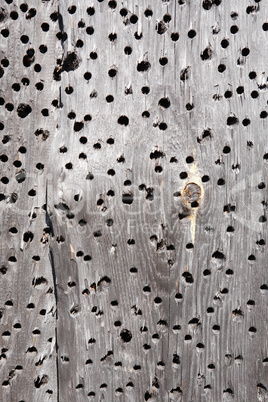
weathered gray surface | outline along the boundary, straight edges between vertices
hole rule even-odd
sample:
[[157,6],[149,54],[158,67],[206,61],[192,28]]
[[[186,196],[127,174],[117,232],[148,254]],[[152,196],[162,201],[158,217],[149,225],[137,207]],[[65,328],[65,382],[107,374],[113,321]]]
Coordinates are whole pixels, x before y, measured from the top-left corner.
[[[268,8],[264,1],[215,1],[204,8],[201,1],[137,1],[119,2],[79,1],[73,14],[71,1],[28,2],[28,11],[22,13],[17,2],[2,2],[1,6],[7,15],[0,23],[1,37],[0,47],[1,57],[9,59],[9,66],[2,67],[1,90],[1,178],[8,177],[1,182],[1,247],[1,401],[144,401],[227,401],[248,402],[267,400],[267,172],[268,168],[267,115],[267,30]],[[17,108],[22,103],[30,105],[33,111],[25,118],[18,117]],[[22,66],[27,49],[35,49],[35,59],[29,67]],[[130,205],[121,201],[123,194],[132,194],[134,201]],[[128,116],[127,126],[118,123],[119,116]],[[7,17],[12,10],[18,10],[18,20]],[[18,175],[23,168],[27,178],[21,184]],[[59,10],[61,17],[53,22],[50,15]],[[27,19],[29,9],[36,7],[36,15]],[[20,35],[29,35],[28,43],[21,43]],[[26,76],[31,81],[27,87],[20,82]],[[43,67],[39,73],[33,70],[37,62]],[[48,49],[45,54],[38,50],[43,43]],[[39,81],[45,86],[41,91],[34,87]],[[140,90],[145,85],[151,89],[147,95]],[[108,73],[111,68],[118,72],[112,79]],[[132,48],[132,54],[124,54],[126,45]],[[230,33],[231,26],[240,27],[237,33]],[[13,83],[20,83],[20,90],[12,89]],[[197,35],[190,39],[188,33],[192,29]],[[228,39],[229,45],[224,49],[222,39]],[[119,15],[123,7],[128,11],[126,16]],[[118,35],[114,41],[109,40],[110,33]],[[49,116],[43,116],[41,111],[47,107]],[[108,94],[114,97],[113,102],[106,102]],[[245,91],[239,94],[236,89],[242,85]],[[153,16],[143,14],[148,9],[152,10]],[[49,31],[40,25],[49,23]],[[19,195],[16,203],[12,193]],[[130,195],[122,199],[132,201]],[[28,193],[33,188],[37,194]]]

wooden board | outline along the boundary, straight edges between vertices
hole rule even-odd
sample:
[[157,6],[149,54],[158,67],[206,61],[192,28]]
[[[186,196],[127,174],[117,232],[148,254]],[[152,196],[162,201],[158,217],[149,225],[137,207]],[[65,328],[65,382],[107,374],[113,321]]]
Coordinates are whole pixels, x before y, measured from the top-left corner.
[[1,356],[1,401],[158,401],[211,402],[226,401],[249,402],[267,400],[267,188],[268,184],[267,97],[268,8],[265,1],[178,0],[134,1],[72,1],[55,0],[27,3],[3,0],[0,9],[0,77],[1,181],[0,185],[1,227]]

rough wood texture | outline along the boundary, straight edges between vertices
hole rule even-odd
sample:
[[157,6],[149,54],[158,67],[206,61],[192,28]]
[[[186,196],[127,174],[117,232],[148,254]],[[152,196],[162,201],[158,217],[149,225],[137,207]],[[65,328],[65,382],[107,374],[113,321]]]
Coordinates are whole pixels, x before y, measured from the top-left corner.
[[267,191],[268,179],[267,100],[268,7],[265,1],[180,0],[176,1],[72,1],[55,0],[25,3],[9,0],[2,1],[0,11],[0,54],[1,204],[1,362],[1,401],[164,401],[250,402],[267,400]]

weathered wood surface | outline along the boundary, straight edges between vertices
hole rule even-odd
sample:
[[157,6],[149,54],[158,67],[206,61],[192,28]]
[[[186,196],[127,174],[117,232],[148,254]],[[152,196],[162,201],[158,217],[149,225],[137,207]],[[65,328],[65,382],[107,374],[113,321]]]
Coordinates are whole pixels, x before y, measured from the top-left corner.
[[22,3],[2,0],[0,9],[1,99],[0,113],[1,145],[1,295],[1,401],[168,401],[251,402],[268,400],[267,381],[267,219],[268,152],[267,129],[267,38],[268,8],[265,1],[144,1],[50,1]]

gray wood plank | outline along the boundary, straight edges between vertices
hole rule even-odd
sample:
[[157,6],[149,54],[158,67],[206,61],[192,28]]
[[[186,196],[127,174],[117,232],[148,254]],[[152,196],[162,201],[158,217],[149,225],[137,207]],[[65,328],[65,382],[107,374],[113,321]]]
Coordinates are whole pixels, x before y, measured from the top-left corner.
[[[3,4],[4,15],[18,8],[19,19],[2,16],[1,29],[10,29],[9,37],[3,30],[1,46],[10,63],[3,71],[1,94],[4,100],[1,110],[3,155],[8,155],[8,161],[1,157],[2,177],[9,177],[9,183],[2,182],[2,264],[8,268],[2,270],[1,318],[3,347],[1,359],[2,400],[105,401],[233,401],[242,402],[267,400],[267,142],[267,6],[265,2],[213,1],[193,2],[189,0],[148,2],[84,1],[75,2],[44,1],[23,12],[14,2]],[[30,104],[33,111],[25,118],[17,117],[17,108],[21,103]],[[36,51],[31,66],[22,68],[22,58],[31,47]],[[27,76],[31,83],[17,91],[10,87]],[[29,35],[29,43],[21,44],[21,34]],[[18,194],[17,203],[11,203],[11,192]],[[22,167],[12,166],[14,159],[22,160]],[[43,44],[48,47],[44,55],[37,49]],[[35,89],[36,82],[44,83],[44,90]],[[26,154],[16,152],[20,146],[26,147]],[[9,233],[12,226],[19,228],[17,234]],[[26,180],[18,184],[24,173],[21,168],[26,170]],[[31,333],[36,327],[42,332],[39,336]],[[29,14],[31,8],[36,7],[36,17]],[[22,329],[14,328],[14,322],[21,322]],[[8,103],[14,103],[14,111],[9,112]],[[24,366],[21,373],[16,365]]]

